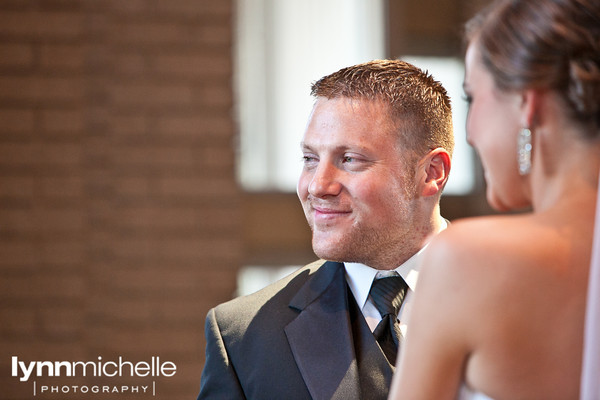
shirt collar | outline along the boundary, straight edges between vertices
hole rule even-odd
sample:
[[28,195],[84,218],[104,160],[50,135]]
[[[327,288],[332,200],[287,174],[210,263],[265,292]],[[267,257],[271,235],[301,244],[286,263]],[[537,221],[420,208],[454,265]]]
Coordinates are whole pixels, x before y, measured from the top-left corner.
[[[372,283],[377,274],[378,270],[361,263],[355,263],[345,262],[346,279],[360,308],[362,309],[367,300]],[[421,263],[422,255],[427,246],[427,243],[423,248],[401,265],[394,269],[406,282],[410,290],[414,291],[417,281],[419,268]],[[440,231],[447,227],[447,223],[444,219]]]

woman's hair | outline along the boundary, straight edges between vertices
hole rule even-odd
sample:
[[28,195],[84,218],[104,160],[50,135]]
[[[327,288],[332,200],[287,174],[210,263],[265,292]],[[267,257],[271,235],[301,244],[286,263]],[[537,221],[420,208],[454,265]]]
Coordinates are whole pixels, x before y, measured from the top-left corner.
[[344,97],[352,99],[376,101],[388,108],[390,120],[397,129],[403,147],[412,150],[414,155],[420,157],[435,148],[442,147],[452,154],[454,146],[454,142],[450,99],[444,87],[429,74],[409,63],[398,60],[374,60],[365,63],[344,68],[320,79],[312,85],[311,94],[316,97],[335,98]]
[[583,126],[587,135],[592,138],[600,136],[600,0],[497,0],[466,24],[466,39],[478,46],[482,62],[492,75],[496,86],[503,90],[534,89],[550,89],[559,94],[566,104],[569,116]]

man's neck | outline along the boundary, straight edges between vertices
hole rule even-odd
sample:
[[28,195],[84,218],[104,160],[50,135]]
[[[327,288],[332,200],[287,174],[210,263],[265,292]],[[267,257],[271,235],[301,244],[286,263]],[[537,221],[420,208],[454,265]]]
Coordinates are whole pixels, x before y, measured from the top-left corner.
[[396,249],[401,250],[399,253],[393,254],[391,252],[386,255],[382,254],[375,259],[362,263],[378,270],[392,270],[403,264],[425,247],[436,234],[447,228],[448,222],[438,214],[433,217],[431,222],[426,228],[420,229],[415,229],[416,232],[421,232],[421,236],[415,239],[414,243],[412,245],[404,243]]

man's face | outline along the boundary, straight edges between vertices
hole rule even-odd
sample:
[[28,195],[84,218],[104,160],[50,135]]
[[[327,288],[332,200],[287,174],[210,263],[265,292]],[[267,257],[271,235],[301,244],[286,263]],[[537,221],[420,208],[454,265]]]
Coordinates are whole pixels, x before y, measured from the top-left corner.
[[307,220],[313,232],[312,246],[316,256],[330,260],[363,263],[375,268],[386,269],[393,268],[400,255],[415,248],[416,231],[422,224],[417,222],[418,214],[416,206],[414,173],[416,166],[405,166],[401,157],[402,149],[389,117],[388,109],[376,102],[365,100],[353,100],[343,97],[334,99],[318,98],[308,123],[302,143],[304,165],[297,189]]

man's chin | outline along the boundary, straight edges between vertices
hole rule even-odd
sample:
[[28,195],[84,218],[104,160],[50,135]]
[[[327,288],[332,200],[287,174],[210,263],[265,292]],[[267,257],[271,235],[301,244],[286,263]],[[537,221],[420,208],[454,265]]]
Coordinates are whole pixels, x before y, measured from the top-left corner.
[[332,261],[344,261],[346,256],[344,249],[344,247],[339,244],[335,245],[324,245],[322,241],[318,242],[313,241],[313,251],[319,258]]

